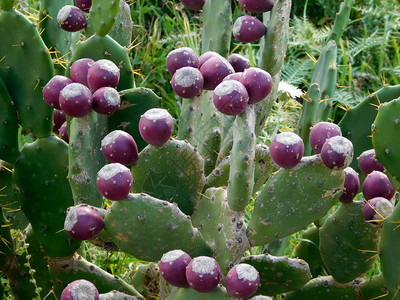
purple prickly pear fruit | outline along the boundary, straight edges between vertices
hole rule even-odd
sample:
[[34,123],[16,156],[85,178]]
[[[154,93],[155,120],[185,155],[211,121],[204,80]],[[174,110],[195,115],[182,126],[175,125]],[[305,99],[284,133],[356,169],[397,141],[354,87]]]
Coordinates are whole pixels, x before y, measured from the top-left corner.
[[66,5],[60,9],[57,15],[57,21],[60,27],[64,30],[70,32],[75,32],[81,30],[85,28],[87,24],[87,21],[85,16],[82,10],[81,11],[78,7],[71,5]]
[[206,1],[207,0],[181,0],[181,3],[187,8],[191,10],[201,10],[203,7]]
[[63,110],[55,109],[53,115],[54,126],[53,127],[53,132],[57,135],[59,135],[59,131],[64,122],[66,122],[66,117],[65,112],[61,111]]
[[257,290],[260,284],[260,280],[259,273],[254,267],[248,264],[243,263],[234,266],[228,271],[226,278],[226,288],[228,295],[234,298],[247,298],[254,294]]
[[119,163],[111,163],[102,167],[97,174],[97,186],[101,194],[106,198],[110,200],[119,201],[127,198],[129,194],[132,187],[133,182],[133,178],[131,173],[129,169],[125,166]]
[[239,72],[245,72],[243,71],[251,67],[251,64],[249,60],[243,56],[239,54],[233,53],[235,54],[231,54],[228,58],[229,63],[231,64],[237,74]]
[[203,88],[207,90],[211,90],[215,89],[218,84],[221,83],[224,78],[230,74],[235,73],[233,68],[226,59],[221,56],[214,56],[205,61],[201,67],[200,66],[200,71],[204,78],[204,86]]
[[82,117],[87,115],[90,111],[92,107],[93,97],[92,99],[92,94],[89,89],[85,86],[79,83],[71,83],[61,90],[59,97],[59,101],[61,109],[68,115],[74,117]]
[[351,203],[357,194],[360,187],[360,184],[359,177],[356,171],[350,167],[348,167],[344,169],[345,174],[345,178],[344,185],[343,193],[339,199],[340,202],[345,203]]
[[165,281],[174,286],[179,287],[188,287],[190,286],[186,278],[186,268],[192,259],[188,254],[181,250],[173,250],[164,254],[159,262],[159,266],[160,272]]
[[323,145],[327,139],[336,136],[340,136],[342,135],[340,127],[336,124],[327,122],[321,122],[317,123],[311,128],[309,136],[310,145],[315,153],[318,154],[320,153]]
[[249,95],[249,104],[253,104],[262,101],[271,92],[272,86],[272,78],[270,74],[266,71],[256,67],[252,67],[245,70],[242,75],[241,82],[247,90]]
[[244,43],[250,43],[258,40],[267,33],[267,28],[260,20],[253,16],[246,15],[238,18],[235,22],[233,26],[233,35],[237,41]]
[[189,264],[186,269],[186,277],[190,287],[198,292],[202,293],[206,293],[211,291],[215,289],[218,285],[220,281],[221,277],[221,273],[220,268],[217,262],[214,258],[205,256],[200,256],[191,260]]
[[240,5],[246,10],[250,12],[259,13],[268,12],[266,11],[271,11],[274,5],[274,1],[272,0],[239,0]]
[[85,12],[89,12],[92,5],[92,0],[75,0],[75,3],[77,7],[81,9],[81,10]]
[[358,163],[360,170],[364,173],[362,174],[367,175],[373,171],[378,171],[382,172],[384,171],[384,167],[383,166],[376,158],[374,149],[364,151],[359,157],[358,159]]
[[188,47],[182,47],[172,51],[167,55],[166,62],[167,69],[172,76],[176,71],[177,70],[183,67],[188,67],[199,68],[199,58],[195,51],[192,49]]
[[99,293],[97,289],[94,284],[89,281],[82,279],[78,280],[76,280],[68,284],[66,288],[63,291],[61,295],[61,299],[59,300],[81,300],[85,299],[90,300],[99,300]]
[[203,88],[204,84],[204,80],[203,76],[199,70],[195,68],[191,67],[182,67],[175,72],[172,78],[171,83],[173,89],[178,96],[185,98],[192,98],[196,96],[200,93]]
[[227,80],[220,83],[215,89],[213,93],[213,102],[216,108],[221,112],[226,115],[236,115],[240,114],[245,111],[247,106],[249,97],[246,89],[243,84],[238,81],[234,80]]
[[69,138],[67,130],[67,122],[65,121],[61,126],[59,130],[59,137],[67,143],[69,143]]
[[101,143],[101,149],[102,153],[106,159],[110,162],[115,163],[119,163],[127,166],[137,162],[138,158],[138,150],[136,142],[130,134],[124,131],[120,130],[114,130],[104,137]]
[[109,87],[116,88],[118,84],[120,77],[120,71],[118,67],[112,61],[105,59],[101,59],[92,64],[92,66],[88,69],[87,78],[88,86],[92,92],[93,92],[102,87]]
[[167,110],[159,108],[154,108],[145,112],[141,117],[139,123],[139,131],[143,139],[149,144],[157,146],[161,146],[168,141],[172,134],[174,126],[174,121],[172,117]]
[[385,173],[378,171],[373,171],[367,175],[364,181],[362,189],[363,194],[365,199],[368,200],[377,197],[381,197],[385,198],[389,200],[394,196],[395,190],[387,175]]
[[206,52],[199,57],[199,70],[204,63],[205,62],[209,59],[213,57],[222,57],[219,53],[212,51],[208,51]]
[[374,221],[381,222],[389,216],[393,211],[394,207],[392,203],[387,199],[383,197],[374,197],[366,202],[364,206],[363,211],[364,219],[367,221]]
[[292,132],[283,132],[276,135],[272,141],[270,147],[270,154],[273,161],[280,167],[288,169],[292,168],[298,164],[302,158],[304,153],[304,143],[302,139],[296,134]]
[[331,169],[336,168],[340,168],[339,169],[348,167],[352,161],[353,157],[353,145],[351,141],[344,137],[340,136],[336,136],[326,140],[326,141],[322,147],[320,155],[323,162],[327,167]]
[[73,238],[79,240],[87,240],[92,238],[98,234],[104,227],[104,221],[100,214],[96,210],[85,205],[79,205],[68,208],[66,218],[64,224],[64,228],[68,235]]
[[223,79],[223,81],[231,80],[235,80],[240,82],[243,72],[235,72],[237,73],[230,74]]
[[59,96],[62,89],[73,82],[72,80],[67,77],[61,75],[57,75],[50,79],[49,81],[45,86],[42,93],[43,95],[44,100],[52,107],[56,109],[61,109],[60,107],[59,100]]
[[93,110],[100,114],[109,115],[116,111],[119,107],[121,102],[120,96],[118,92],[115,88],[109,87],[103,87],[96,90],[93,94],[93,101],[92,106]]
[[87,76],[88,71],[90,67],[94,64],[94,60],[93,60],[89,58],[84,58],[77,60],[73,63],[72,64],[70,68],[70,73],[71,79],[75,82],[81,83],[82,84],[88,87]]

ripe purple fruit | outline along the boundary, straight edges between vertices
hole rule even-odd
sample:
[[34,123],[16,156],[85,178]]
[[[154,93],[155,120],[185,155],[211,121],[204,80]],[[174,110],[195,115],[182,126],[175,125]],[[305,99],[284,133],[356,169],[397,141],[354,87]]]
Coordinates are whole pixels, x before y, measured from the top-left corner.
[[118,84],[120,77],[120,71],[118,67],[112,61],[105,59],[101,59],[92,64],[92,66],[88,69],[87,78],[88,85],[91,91],[93,92],[102,87],[111,87],[116,88]]
[[171,83],[173,89],[178,96],[185,98],[192,98],[196,96],[200,93],[203,88],[204,84],[204,80],[203,76],[199,70],[195,68],[191,67],[182,67],[175,72],[172,78]]
[[89,12],[92,4],[92,0],[75,0],[75,3],[77,7],[81,9],[81,10],[85,12]]
[[359,157],[358,159],[358,163],[360,170],[364,173],[362,174],[367,175],[373,171],[378,171],[382,172],[384,171],[384,167],[383,166],[376,158],[374,149],[364,151]]
[[161,146],[168,141],[172,134],[174,126],[174,121],[172,117],[167,110],[159,108],[154,108],[145,112],[141,117],[139,123],[139,131],[143,139],[149,144],[157,146]]
[[59,97],[59,101],[61,109],[68,115],[74,117],[81,117],[86,116],[90,112],[92,105],[93,97],[92,99],[92,94],[89,89],[85,86],[79,83],[71,83],[61,90]]
[[191,260],[189,264],[186,269],[186,277],[189,284],[192,288],[198,292],[202,293],[206,293],[211,291],[215,289],[218,285],[220,281],[221,277],[221,273],[220,268],[217,262],[214,258],[205,256],[200,256]]
[[181,250],[173,250],[164,254],[159,262],[159,266],[160,272],[165,281],[174,286],[179,287],[188,287],[190,286],[186,278],[186,268],[192,259],[187,253]]
[[256,67],[252,67],[245,70],[242,75],[241,82],[247,90],[249,95],[249,104],[253,104],[262,101],[271,92],[272,86],[272,78],[270,74],[266,71]]
[[188,67],[199,68],[199,58],[195,51],[192,49],[188,47],[182,47],[172,51],[167,55],[166,62],[167,69],[172,76],[176,71],[177,70],[183,67]]
[[220,54],[214,51],[208,51],[204,53],[199,57],[199,68],[201,68],[201,67],[204,63],[204,62],[213,57],[223,57]]
[[79,300],[86,299],[95,300],[99,300],[99,293],[97,289],[94,284],[89,281],[82,279],[78,280],[76,280],[68,284],[66,288],[63,291],[61,295],[61,300]]
[[378,171],[373,171],[367,175],[364,181],[362,189],[364,197],[367,200],[377,197],[383,197],[389,200],[394,196],[395,190],[387,175],[385,173]]
[[239,0],[240,5],[246,10],[251,12],[258,13],[262,13],[264,12],[271,11],[274,5],[274,1],[272,0]]
[[233,53],[235,54],[231,54],[228,58],[229,63],[231,64],[234,69],[236,73],[239,72],[245,72],[243,71],[251,67],[251,64],[249,60],[243,56],[239,54]]
[[220,83],[215,89],[213,93],[213,102],[216,108],[221,112],[226,115],[236,115],[240,114],[245,111],[247,106],[249,97],[246,88],[239,81],[233,80],[227,80]]
[[65,113],[61,110],[57,109],[55,109],[53,115],[54,126],[53,127],[53,132],[57,135],[59,135],[59,131],[64,122],[66,122],[66,117]]
[[281,167],[288,169],[292,168],[298,164],[302,158],[304,153],[304,143],[302,139],[296,134],[292,132],[283,132],[276,135],[272,141],[270,147],[270,154],[272,159],[275,163]]
[[226,279],[226,287],[228,295],[234,298],[247,298],[254,294],[257,290],[260,284],[260,280],[259,273],[254,267],[248,264],[242,263],[232,267],[227,274]]
[[93,101],[92,106],[93,110],[100,114],[109,115],[116,111],[119,107],[121,102],[120,96],[118,92],[115,88],[109,87],[104,87],[97,89],[93,94]]
[[356,171],[350,167],[348,167],[344,169],[345,174],[345,178],[344,185],[343,193],[339,199],[340,202],[345,203],[351,203],[357,194],[360,187],[360,184],[359,177]]
[[387,199],[383,197],[376,197],[367,201],[364,206],[363,211],[364,219],[368,221],[378,221],[378,222],[382,221],[391,214],[394,208],[393,204]]
[[57,21],[60,27],[64,30],[70,32],[75,32],[81,30],[85,28],[87,24],[87,21],[85,16],[82,10],[81,11],[78,7],[71,5],[66,5],[60,9],[57,15]]
[[68,208],[66,218],[64,224],[64,228],[68,235],[73,238],[79,240],[87,240],[92,238],[98,234],[104,227],[104,221],[100,214],[94,209],[85,205],[79,205]]
[[238,18],[235,22],[233,26],[233,35],[237,41],[244,43],[250,43],[258,40],[267,33],[267,28],[260,20],[253,16],[246,15]]
[[73,81],[67,77],[61,75],[57,75],[50,79],[49,81],[44,87],[42,92],[44,100],[52,107],[56,109],[60,109],[59,98],[60,93],[63,88],[72,83],[73,83]]
[[203,7],[206,1],[207,0],[181,0],[181,3],[187,8],[191,10],[201,10]]
[[333,123],[325,122],[320,122],[318,123],[317,123],[311,128],[309,136],[310,145],[315,153],[318,154],[320,153],[323,145],[327,139],[336,136],[340,136],[342,135],[341,130],[339,126]]
[[118,130],[114,130],[103,138],[101,142],[101,149],[102,153],[106,159],[110,162],[115,163],[119,163],[127,166],[137,162],[138,158],[138,150],[136,142],[130,134],[124,131]]
[[82,84],[88,87],[87,76],[88,71],[90,67],[94,64],[94,60],[93,60],[89,58],[83,58],[73,62],[70,68],[70,73],[71,79],[75,82],[81,83]]
[[97,174],[97,186],[101,194],[106,198],[110,200],[118,201],[127,198],[129,194],[132,187],[133,182],[133,178],[131,173],[129,169],[125,166],[121,164],[117,163],[110,163],[101,168]]
[[62,125],[59,130],[59,137],[67,143],[69,143],[69,138],[67,130],[67,122],[65,121]]
[[223,79],[223,81],[231,80],[235,80],[240,82],[243,72],[238,72],[230,74]]
[[352,161],[353,157],[353,145],[350,140],[344,137],[340,136],[334,136],[334,137],[327,139],[322,147],[320,155],[323,162],[327,167],[331,169],[336,168],[347,168]]
[[230,74],[235,73],[233,68],[226,59],[221,56],[213,56],[205,61],[200,68],[200,72],[201,72],[204,78],[204,86],[203,88],[207,90],[211,90],[215,89],[218,84],[221,83],[224,78]]

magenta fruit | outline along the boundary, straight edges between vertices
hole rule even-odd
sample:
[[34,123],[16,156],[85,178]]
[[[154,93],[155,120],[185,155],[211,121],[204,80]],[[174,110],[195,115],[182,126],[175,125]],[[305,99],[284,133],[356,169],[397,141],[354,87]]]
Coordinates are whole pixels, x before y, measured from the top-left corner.
[[79,240],[87,240],[92,238],[98,234],[104,227],[104,221],[100,214],[94,209],[85,205],[79,205],[68,208],[66,218],[64,224],[64,228],[68,235],[73,238]]
[[254,294],[257,290],[260,284],[260,280],[259,273],[254,267],[248,264],[243,263],[234,266],[228,271],[226,278],[226,288],[228,295],[234,298],[247,298]]
[[173,250],[164,254],[159,262],[159,266],[160,272],[165,281],[174,286],[179,287],[188,287],[190,286],[186,278],[186,268],[192,259],[187,253],[181,250]]
[[229,63],[231,64],[237,74],[239,72],[245,72],[243,71],[251,67],[251,64],[249,60],[243,56],[239,54],[233,53],[235,54],[231,54],[228,58]]
[[44,100],[52,107],[56,109],[60,109],[59,98],[60,93],[62,89],[73,82],[72,80],[64,76],[60,75],[56,75],[51,79],[49,81],[44,87],[42,92]]
[[222,57],[219,53],[212,51],[208,51],[204,53],[199,57],[199,70],[203,64],[204,64],[204,62],[213,57]]
[[272,78],[270,74],[266,71],[256,67],[252,67],[247,69],[243,72],[241,82],[247,90],[249,95],[249,104],[253,104],[262,101],[271,92],[272,86]]
[[69,138],[67,130],[67,122],[65,121],[61,126],[59,130],[59,137],[67,143],[69,143]]
[[302,158],[304,154],[304,144],[302,139],[296,134],[292,132],[283,132],[276,135],[272,141],[270,147],[270,154],[273,161],[280,167],[289,169],[292,168],[298,164]]
[[240,5],[246,10],[250,12],[259,13],[261,13],[271,11],[274,5],[274,1],[272,0],[239,0]]
[[78,280],[76,280],[68,284],[66,288],[63,291],[61,295],[61,300],[85,300],[83,299],[92,300],[99,300],[99,293],[97,289],[94,284],[89,281],[82,279]]
[[221,112],[226,115],[236,115],[240,114],[245,111],[247,106],[249,97],[247,91],[243,85],[239,81],[233,80],[227,80],[220,83],[215,89],[213,93],[213,102],[216,108]]
[[234,38],[238,41],[244,43],[250,43],[258,40],[267,33],[267,27],[258,19],[256,17],[252,16],[245,15],[238,18],[235,22],[233,26],[233,30],[232,30]]
[[109,87],[116,88],[119,82],[120,76],[120,71],[118,67],[111,61],[106,59],[101,59],[92,64],[92,66],[88,69],[87,78],[88,85],[91,91],[93,92],[102,87]]
[[206,293],[211,291],[215,289],[218,285],[220,281],[221,277],[221,273],[220,268],[217,262],[214,258],[205,256],[200,256],[191,260],[189,264],[186,269],[186,277],[189,284],[192,288],[198,292],[202,293]]
[[336,168],[347,168],[352,161],[353,157],[353,145],[350,140],[344,137],[340,136],[334,136],[334,137],[327,139],[322,147],[320,155],[323,162],[327,167],[331,169]]
[[230,74],[223,79],[223,81],[231,80],[235,80],[240,82],[243,72],[238,72]]
[[310,145],[315,153],[318,154],[320,153],[323,145],[327,139],[336,136],[340,136],[342,135],[341,130],[339,126],[333,123],[325,122],[320,122],[318,123],[317,123],[311,128],[309,136]]
[[364,206],[363,211],[364,219],[368,221],[376,221],[380,222],[387,218],[392,212],[394,208],[393,204],[387,199],[383,197],[374,197],[366,202]]
[[167,110],[159,108],[154,108],[145,112],[141,117],[139,123],[139,130],[140,134],[145,141],[149,144],[157,146],[161,146],[168,141],[172,134],[174,126],[174,121],[172,117]]
[[81,30],[85,28],[87,24],[87,21],[85,16],[82,10],[75,6],[70,5],[66,5],[60,9],[57,15],[57,21],[60,27],[64,30],[70,32],[75,32]]
[[191,10],[201,10],[203,7],[206,1],[207,0],[181,0],[181,3],[187,8]]
[[167,69],[172,76],[176,71],[177,70],[183,67],[188,67],[199,68],[199,58],[194,50],[188,47],[182,47],[172,51],[167,55],[166,62]]
[[118,130],[114,130],[104,137],[101,143],[101,149],[102,153],[106,159],[110,162],[115,163],[119,163],[127,166],[137,162],[138,158],[138,150],[136,142],[130,134],[124,131]]
[[224,78],[230,74],[235,73],[233,68],[226,59],[221,56],[213,56],[205,61],[200,68],[200,72],[201,72],[204,78],[204,86],[203,88],[207,90],[211,90],[215,89],[218,84],[221,83]]
[[73,62],[70,68],[70,73],[71,79],[75,82],[81,83],[82,84],[88,87],[87,76],[88,71],[90,67],[94,64],[94,60],[93,60],[89,58],[83,58]]
[[368,200],[377,197],[383,197],[389,200],[394,196],[395,190],[387,175],[385,173],[378,171],[373,171],[367,175],[364,181],[362,189],[363,194],[365,199]]
[[127,198],[129,194],[132,187],[133,182],[133,178],[131,173],[129,169],[125,166],[121,164],[117,163],[110,163],[101,168],[97,174],[97,186],[101,194],[106,198],[110,200],[118,201]]
[[78,8],[85,12],[89,12],[92,5],[92,0],[75,0],[75,3]]
[[360,187],[360,184],[359,177],[356,171],[350,167],[348,167],[344,169],[345,175],[345,179],[343,193],[339,199],[340,202],[345,203],[351,203],[357,194]]
[[171,83],[173,89],[178,96],[185,98],[193,98],[199,94],[203,88],[204,84],[204,80],[203,76],[199,70],[195,68],[191,67],[182,67],[175,72],[172,78]]
[[87,115],[90,111],[92,107],[92,100],[93,102],[92,94],[89,89],[85,86],[79,83],[71,83],[61,90],[59,97],[59,101],[61,109],[68,115],[74,117],[82,117]]
[[103,87],[96,90],[93,94],[93,101],[92,106],[93,110],[100,114],[109,115],[116,111],[120,106],[121,101],[120,96],[118,92],[115,88],[109,87]]
[[64,122],[66,122],[66,117],[65,113],[61,110],[57,109],[55,109],[53,115],[54,126],[53,127],[53,132],[57,135],[59,135],[59,131]]
[[378,171],[382,172],[384,171],[384,167],[383,166],[376,158],[374,149],[364,151],[359,157],[358,160],[358,164],[360,169],[364,175],[367,175],[373,171]]

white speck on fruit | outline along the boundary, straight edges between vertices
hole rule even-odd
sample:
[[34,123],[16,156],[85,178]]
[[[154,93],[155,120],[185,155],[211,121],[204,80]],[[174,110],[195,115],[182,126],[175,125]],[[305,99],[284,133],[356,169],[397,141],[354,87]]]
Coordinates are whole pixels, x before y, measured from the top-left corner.
[[106,87],[104,91],[104,97],[108,105],[115,106],[121,105],[120,104],[120,96],[117,90],[113,88],[109,87]]
[[185,88],[194,86],[196,83],[196,81],[200,79],[199,76],[199,72],[197,69],[190,67],[184,67],[177,70],[174,76],[176,84],[180,86]]
[[119,73],[120,72],[118,67],[111,61],[106,59],[102,59],[97,61],[96,64],[98,64],[100,69],[111,72],[112,73],[115,75],[118,75]]
[[240,85],[242,85],[241,83],[235,80],[227,80],[222,82],[215,88],[214,93],[216,96],[220,97],[228,95],[235,91],[240,91]]
[[77,207],[70,207],[65,220],[64,225],[64,229],[67,231],[71,231],[72,229],[78,221],[77,218]]
[[107,165],[106,164],[103,168],[102,167],[98,173],[98,177],[104,179],[104,180],[108,180],[113,177],[119,173],[130,172],[128,168],[121,164],[117,163],[112,163]]
[[236,272],[238,276],[238,279],[243,280],[252,281],[256,281],[259,276],[259,272],[252,266],[248,264],[240,264],[236,265]]
[[294,145],[302,141],[300,137],[296,134],[292,132],[283,132],[276,135],[275,140],[279,143],[288,146]]
[[62,7],[59,11],[57,15],[57,22],[61,24],[65,22],[68,17],[69,17],[74,6],[70,5],[65,5],[67,6]]
[[166,118],[169,118],[170,115],[167,110],[159,108],[154,108],[145,112],[144,116],[147,120],[151,120],[155,121]]
[[86,93],[87,88],[83,85],[79,83],[71,83],[63,88],[60,93],[66,99],[73,98],[78,96],[83,95]]
[[171,263],[179,258],[183,255],[185,254],[185,252],[181,250],[173,250],[166,253],[162,256],[161,261],[166,263],[170,262]]
[[198,274],[213,274],[216,267],[216,263],[214,259],[210,257],[204,256],[201,256],[194,258],[192,264],[192,271]]
[[104,137],[101,142],[101,147],[105,147],[116,142],[114,141],[119,137],[125,134],[125,132],[121,130],[114,130]]
[[81,280],[82,281],[76,282],[71,286],[70,293],[72,297],[72,299],[81,300],[94,300],[98,292],[97,291],[96,287],[92,284],[90,282]]

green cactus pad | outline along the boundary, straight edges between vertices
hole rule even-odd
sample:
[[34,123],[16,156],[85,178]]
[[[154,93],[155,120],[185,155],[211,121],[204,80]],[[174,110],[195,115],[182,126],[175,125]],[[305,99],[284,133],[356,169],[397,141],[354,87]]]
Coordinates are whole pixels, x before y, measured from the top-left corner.
[[92,0],[92,6],[90,12],[90,18],[92,22],[93,28],[97,35],[104,36],[108,34],[111,30],[118,16],[120,8],[120,0]]
[[299,165],[292,169],[280,169],[269,178],[255,201],[253,213],[248,228],[249,239],[252,245],[262,245],[284,237],[303,229],[326,214],[331,207],[337,202],[342,192],[345,176],[343,170],[331,170],[324,166],[319,156],[303,157]]
[[[109,36],[104,36],[94,35],[86,40],[78,44],[71,59],[71,63],[82,58],[90,58],[96,61],[102,59],[107,59],[112,61],[120,68],[120,80],[116,89],[121,90],[133,88],[134,83],[133,70],[127,50],[121,46]],[[69,76],[69,68],[66,73],[66,76]]]
[[353,283],[351,282],[347,284],[341,284],[337,282],[330,276],[320,276],[309,281],[304,287],[299,290],[288,292],[284,298],[284,300],[293,300],[314,299],[337,300],[360,300],[362,299],[355,290],[352,286]]
[[268,146],[260,144],[255,145],[255,168],[253,194],[261,189],[262,187],[273,172],[277,171],[277,169],[271,158]]
[[322,259],[329,273],[340,283],[346,283],[356,278],[365,273],[371,268],[378,253],[378,245],[380,232],[380,228],[376,225],[364,221],[363,212],[364,203],[360,201],[347,204],[342,204],[336,212],[326,220],[320,231],[320,242],[319,246]]
[[31,132],[38,137],[45,137],[51,134],[53,126],[53,109],[43,100],[42,93],[43,88],[54,75],[54,69],[50,54],[34,25],[24,16],[16,10],[0,11],[0,35],[2,38],[0,45],[0,77],[3,79],[12,98],[15,102],[19,122],[26,131]]
[[17,196],[21,204],[21,208],[30,222],[37,238],[48,256],[53,258],[58,257],[63,257],[71,255],[79,248],[80,241],[70,239],[70,238],[64,230],[65,210],[74,204],[71,189],[67,179],[68,169],[68,147],[66,143],[55,136],[39,139],[32,143],[25,144],[15,165],[13,176],[13,183],[16,188]]
[[75,204],[84,203],[97,207],[102,206],[103,198],[98,189],[96,181],[97,172],[107,163],[101,151],[101,141],[107,133],[107,116],[98,114],[92,110],[89,114],[82,118],[68,118],[69,128],[68,134],[70,147],[68,149],[69,162],[68,179],[71,186]]
[[16,2],[16,0],[0,0],[0,9],[7,11],[7,10],[11,10]]
[[260,286],[257,291],[258,294],[273,296],[277,294],[287,292],[292,290],[299,289],[311,279],[310,271],[307,263],[301,259],[289,258],[285,256],[281,256],[281,257],[265,254],[263,255],[253,255],[245,257],[241,260],[241,263],[246,263],[251,265],[256,268],[260,276]]
[[149,109],[159,107],[161,98],[154,93],[151,89],[140,87],[120,91],[121,101],[121,107],[108,118],[108,126],[109,132],[116,130],[123,130],[129,133],[134,139],[140,152],[147,144],[141,136],[138,129],[140,117]]
[[0,205],[0,249],[1,253],[0,258],[0,270],[4,271],[8,269],[12,262],[13,261],[15,249],[14,248],[14,242],[11,235],[10,228],[10,224],[8,220],[6,218],[3,211],[4,209],[2,205]]
[[158,264],[154,262],[151,262],[147,264],[139,264],[130,282],[136,289],[140,293],[147,298],[157,298],[160,292],[159,284],[160,280],[160,275],[159,268]]
[[131,46],[132,40],[133,22],[131,16],[131,10],[129,4],[124,1],[125,0],[120,0],[120,7],[118,15],[114,25],[111,30],[109,34],[112,38],[122,46],[127,47]]
[[217,286],[215,289],[210,292],[206,293],[201,293],[194,290],[190,288],[174,288],[167,298],[165,299],[170,300],[189,300],[187,299],[194,300],[229,300],[229,299],[233,300],[234,298],[229,297],[226,292],[225,288],[221,286]]
[[140,152],[137,164],[132,166],[132,171],[134,182],[132,190],[137,193],[146,193],[154,197],[177,204],[182,212],[189,215],[193,214],[193,209],[200,198],[200,194],[205,183],[203,171],[204,160],[196,150],[188,142],[171,139],[161,147],[149,145]]
[[157,199],[145,194],[130,194],[128,198],[121,201],[114,201],[105,217],[105,229],[112,238],[114,243],[123,251],[132,255],[139,259],[149,261],[156,261],[160,259],[163,254],[171,250],[180,249],[186,252],[192,257],[203,255],[209,256],[212,252],[210,246],[206,243],[199,230],[193,227],[189,217],[181,212],[177,206],[168,202]]
[[227,193],[226,189],[220,188],[210,188],[203,195],[192,216],[192,222],[195,227],[199,228],[204,238],[214,250],[214,257],[217,261],[223,273],[226,274],[229,270],[243,255],[250,247],[247,237],[244,219],[245,212],[233,211],[229,206],[227,199]]
[[361,284],[360,288],[360,292],[362,299],[373,299],[386,300],[390,300],[394,299],[393,294],[388,290],[387,285],[384,278],[382,273],[378,273],[380,274],[372,276],[370,278]]

